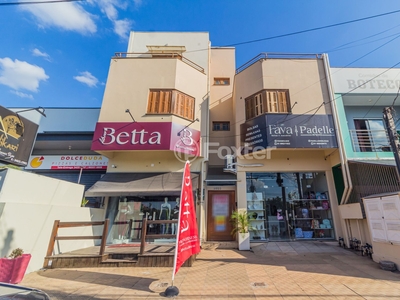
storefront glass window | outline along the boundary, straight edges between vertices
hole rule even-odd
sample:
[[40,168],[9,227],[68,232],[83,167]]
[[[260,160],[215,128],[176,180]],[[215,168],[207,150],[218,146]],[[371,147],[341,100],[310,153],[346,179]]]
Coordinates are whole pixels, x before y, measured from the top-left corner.
[[[140,242],[142,229],[142,222],[144,217],[148,220],[177,220],[179,213],[179,197],[175,196],[169,196],[167,197],[110,197],[109,202],[107,207],[106,218],[110,219],[110,224],[107,242],[109,244],[119,244],[136,243]],[[147,230],[147,234],[168,234],[172,235],[176,234],[176,230],[177,224],[148,224]],[[164,243],[169,241],[175,243],[175,237],[163,238],[158,239],[156,238],[146,241],[156,243],[159,241]]]
[[246,173],[247,183],[247,208],[251,218],[252,229],[250,237],[253,241],[280,240],[327,238],[334,239],[333,220],[327,184],[324,172],[311,172],[307,173]]

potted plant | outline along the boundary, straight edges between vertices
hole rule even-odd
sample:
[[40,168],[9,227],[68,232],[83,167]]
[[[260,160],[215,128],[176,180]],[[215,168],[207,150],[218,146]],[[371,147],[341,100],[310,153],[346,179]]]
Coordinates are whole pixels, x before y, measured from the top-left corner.
[[234,226],[231,232],[232,236],[238,236],[238,246],[239,250],[250,250],[250,231],[254,231],[256,229],[251,226],[250,217],[246,210],[237,210],[233,212],[231,216],[231,220]]
[[10,257],[0,258],[0,282],[16,284],[22,281],[31,258],[31,254],[24,254],[22,249],[18,248],[13,250],[9,256]]

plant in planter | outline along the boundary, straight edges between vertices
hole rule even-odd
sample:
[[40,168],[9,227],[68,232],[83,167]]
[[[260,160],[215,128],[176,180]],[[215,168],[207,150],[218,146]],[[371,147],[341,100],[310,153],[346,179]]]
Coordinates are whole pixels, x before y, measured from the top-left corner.
[[256,229],[251,226],[250,218],[252,217],[244,210],[237,210],[233,212],[231,216],[231,220],[233,224],[233,228],[231,232],[232,236],[238,236],[239,250],[250,250],[250,241],[249,232],[254,230]]
[[16,284],[22,281],[31,258],[31,254],[24,254],[22,249],[18,248],[12,251],[8,258],[0,258],[0,282]]

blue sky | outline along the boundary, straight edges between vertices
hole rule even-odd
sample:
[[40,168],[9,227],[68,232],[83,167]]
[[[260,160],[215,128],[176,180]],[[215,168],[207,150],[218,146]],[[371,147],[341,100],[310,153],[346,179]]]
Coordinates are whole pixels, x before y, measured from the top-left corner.
[[[209,31],[212,46],[222,46],[289,33],[366,17],[400,9],[400,0],[337,0],[333,1],[295,0],[201,0],[89,0],[78,2],[23,5],[0,5],[0,105],[7,107],[100,107],[107,77],[110,60],[114,53],[126,51],[129,31]],[[400,61],[400,13],[327,29],[292,36],[236,46],[237,67],[262,52],[301,53],[329,53],[331,67],[344,67],[368,53],[373,52],[354,63],[349,67],[378,67],[389,68]],[[18,0],[0,0],[0,3],[14,2]]]

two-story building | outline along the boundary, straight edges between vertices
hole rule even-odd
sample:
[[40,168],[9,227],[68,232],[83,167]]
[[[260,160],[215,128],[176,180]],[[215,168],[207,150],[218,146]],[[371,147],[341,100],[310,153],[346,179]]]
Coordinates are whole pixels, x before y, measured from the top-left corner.
[[[385,108],[392,107],[397,113],[400,109],[398,96],[400,84],[400,69],[368,68],[332,68],[331,73],[335,96],[333,103],[334,110],[337,117],[340,131],[340,146],[343,151],[344,161],[342,165],[337,167],[344,171],[344,177],[340,178],[342,172],[337,172],[337,190],[341,196],[339,209],[345,228],[343,232],[346,245],[349,246],[349,239],[357,238],[362,244],[371,243],[379,235],[385,235],[386,228],[373,228],[369,226],[366,212],[367,208],[363,203],[361,199],[373,195],[400,191],[399,177],[396,168],[396,164],[389,139],[383,112]],[[387,206],[390,211],[394,212],[399,210],[396,215],[400,216],[400,203],[394,203]],[[398,116],[394,112],[393,116],[395,125],[398,129]],[[386,241],[387,249],[391,248],[390,242]],[[398,235],[398,229],[395,228],[395,235]],[[374,209],[381,210],[378,205]],[[398,216],[395,223],[400,221]],[[399,236],[397,242],[400,243]]]
[[339,218],[337,198],[332,167],[341,163],[337,140],[337,130],[331,107],[333,97],[329,77],[329,63],[326,55],[284,55],[264,53],[258,56],[237,70],[235,79],[234,96],[235,147],[241,151],[237,156],[236,168],[237,174],[237,195],[238,207],[247,209],[254,229],[249,236],[252,242],[270,240],[301,240],[314,238],[323,239],[334,239],[341,230],[341,223]]
[[[106,205],[106,217],[111,220],[108,243],[120,243],[139,239],[140,230],[127,228],[126,219],[132,219],[137,229],[144,215],[151,220],[169,220],[177,218],[179,209],[183,167],[186,160],[191,160],[191,166],[193,189],[197,205],[197,219],[201,220],[202,216],[200,208],[203,190],[205,145],[206,137],[200,134],[206,130],[208,112],[210,53],[210,45],[208,32],[184,33],[131,32],[127,53],[118,53],[111,59],[108,77],[100,113],[91,149],[109,158],[107,173],[85,194],[91,196],[104,196]],[[155,233],[175,234],[175,226],[162,225],[149,229]]]
[[[107,173],[85,195],[105,197],[106,215],[111,221],[109,242],[119,243],[137,239],[140,235],[139,229],[130,230],[122,225],[127,218],[139,222],[145,215],[150,219],[173,219],[178,208],[183,162],[190,159],[200,237],[204,241],[232,241],[230,215],[237,208],[245,208],[253,216],[251,241],[286,240],[316,238],[336,238],[341,229],[338,211],[338,201],[334,184],[333,167],[342,163],[337,141],[337,130],[331,107],[333,97],[329,77],[329,64],[326,55],[284,55],[262,54],[235,71],[235,48],[211,48],[207,33],[183,33],[131,32],[127,53],[117,53],[112,59],[100,114],[91,149],[109,158]],[[161,226],[152,230],[159,233],[174,233],[174,228]]]

